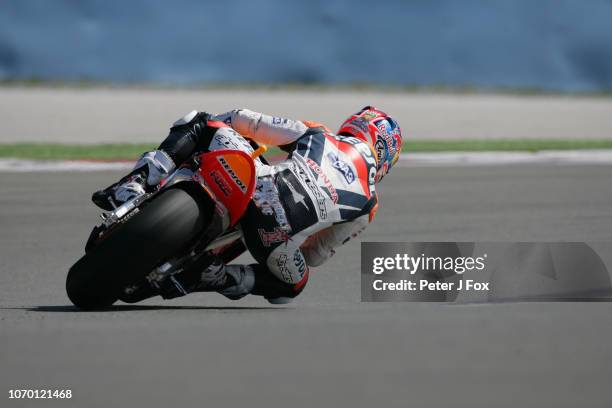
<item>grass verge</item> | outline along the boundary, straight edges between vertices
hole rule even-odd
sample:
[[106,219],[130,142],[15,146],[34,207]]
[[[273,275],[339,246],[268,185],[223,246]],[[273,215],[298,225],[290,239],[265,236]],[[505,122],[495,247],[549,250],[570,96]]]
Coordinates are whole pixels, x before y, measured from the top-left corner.
[[143,152],[154,149],[157,145],[153,144],[98,144],[92,145],[32,143],[20,143],[16,144],[0,144],[0,157],[41,160],[136,160]]
[[[546,150],[612,149],[612,139],[588,140],[558,140],[536,139],[507,139],[501,140],[407,140],[404,144],[403,152],[440,152],[463,151],[528,151],[532,152]],[[18,143],[16,144],[0,144],[0,157],[40,160],[100,160],[104,161],[121,160],[135,160],[143,152],[155,148],[156,144],[104,144],[86,145],[64,144],[28,143]],[[271,147],[267,155],[279,154],[279,150]]]

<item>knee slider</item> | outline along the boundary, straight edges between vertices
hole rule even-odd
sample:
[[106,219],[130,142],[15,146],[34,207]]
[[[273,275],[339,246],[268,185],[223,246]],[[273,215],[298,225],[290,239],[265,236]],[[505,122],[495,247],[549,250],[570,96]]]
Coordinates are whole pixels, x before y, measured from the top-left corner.
[[283,298],[292,299],[298,296],[303,290],[308,280],[309,272],[307,268],[302,279],[298,282],[293,284],[284,282],[274,276],[266,267],[259,264],[251,265],[255,271],[255,284],[252,292],[253,294],[262,296],[270,301],[276,299]]

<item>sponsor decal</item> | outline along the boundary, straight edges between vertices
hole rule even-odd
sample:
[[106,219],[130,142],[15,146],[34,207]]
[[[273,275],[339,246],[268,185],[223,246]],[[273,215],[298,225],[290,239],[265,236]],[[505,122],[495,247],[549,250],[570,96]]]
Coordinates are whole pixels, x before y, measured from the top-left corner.
[[287,268],[287,264],[288,258],[286,253],[281,253],[276,260],[276,264],[283,279],[285,281],[290,283],[292,281],[289,269]]
[[[354,146],[365,160],[368,166],[368,178],[370,194],[374,194],[375,188],[375,180],[377,168],[376,163],[377,165],[376,159],[370,147],[364,142],[354,137],[349,137],[342,135],[338,135],[337,137],[340,141],[348,143]],[[378,149],[378,145],[374,148]]]
[[390,144],[391,148],[390,147],[391,154],[395,155],[400,152],[399,151],[399,145],[401,138],[399,131],[395,130],[391,135],[391,140]]
[[283,228],[275,227],[273,231],[267,231],[263,228],[259,228],[258,231],[261,241],[265,247],[269,247],[274,244],[278,243],[282,243],[291,240],[290,235]]
[[319,187],[312,178],[307,175],[305,170],[301,167],[297,167],[297,171],[298,175],[302,180],[309,188],[315,197],[319,213],[319,217],[321,221],[326,220],[328,215],[327,210],[326,204],[326,200]]
[[248,154],[252,153],[253,149],[246,139],[232,129],[230,128],[220,128],[215,133],[211,139],[208,149],[210,151],[223,150],[223,149],[244,151]]
[[382,120],[377,123],[377,127],[379,130],[382,136],[386,141],[391,154],[394,154],[397,150],[397,146],[399,139],[401,139],[400,129],[397,126],[391,129],[387,125],[390,123],[386,120]]
[[272,120],[272,124],[276,125],[285,124],[286,124],[288,120],[280,117],[273,117]]
[[305,260],[300,250],[296,250],[293,256],[293,260],[294,264],[298,271],[300,275],[302,278],[306,270],[306,267]]
[[362,131],[367,133],[369,130],[368,122],[365,118],[361,117],[359,117],[349,122],[353,125]]
[[371,165],[376,166],[376,159],[373,154],[369,146],[363,141],[357,138],[350,136],[340,135],[336,135],[337,139],[343,142],[349,143],[354,146],[363,157],[368,164]]
[[352,184],[355,180],[355,173],[348,164],[340,159],[337,155],[332,152],[328,153],[328,159],[329,159],[333,167],[341,173],[344,177],[348,184]]
[[[217,131],[213,137],[214,143],[215,141],[220,149],[221,147],[233,150],[241,150],[239,145],[237,141],[227,135],[227,134]],[[217,150],[216,148],[211,150]],[[213,146],[216,147],[218,146]]]
[[232,168],[223,156],[217,156],[217,159],[219,162],[223,167],[226,172],[240,189],[243,193],[246,193],[247,189],[247,187],[242,181],[236,174]]
[[[387,150],[389,151],[389,155],[394,155],[397,151],[397,139],[398,133],[397,129],[395,129],[389,133],[386,124],[385,126],[385,121],[379,121],[377,125],[382,137],[385,141],[387,146]],[[380,139],[376,142],[377,146],[379,145]],[[377,150],[378,153],[378,147]]]
[[334,204],[338,203],[338,195],[336,190],[329,178],[322,170],[318,164],[309,158],[306,160],[308,165],[312,170],[316,174],[321,177],[328,192]]
[[256,206],[264,215],[273,216],[278,224],[285,229],[290,229],[287,217],[280,201],[278,192],[274,183],[270,177],[262,177],[257,179],[257,183],[253,197],[253,201]]
[[364,112],[363,112],[361,116],[362,117],[367,121],[369,121],[373,119],[378,116],[378,113],[377,113],[373,111],[369,110]]
[[379,140],[376,141],[375,148],[379,160],[381,161],[385,161],[386,159],[386,150],[385,145],[383,141],[379,139]]
[[222,192],[226,197],[230,195],[231,193],[231,187],[227,185],[221,174],[216,170],[215,170],[211,172],[211,177],[215,183]]

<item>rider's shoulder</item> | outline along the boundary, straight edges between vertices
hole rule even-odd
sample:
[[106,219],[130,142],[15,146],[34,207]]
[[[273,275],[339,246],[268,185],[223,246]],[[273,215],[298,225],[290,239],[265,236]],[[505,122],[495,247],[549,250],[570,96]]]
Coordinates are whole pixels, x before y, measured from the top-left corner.
[[307,130],[319,130],[320,133],[331,133],[331,131],[328,127],[321,123],[314,121],[304,120],[300,121],[309,129]]
[[307,143],[308,140],[319,140],[323,143],[327,137],[334,136],[330,129],[324,125],[320,123],[311,121],[299,121],[305,125],[306,125],[306,129],[301,136],[296,139],[296,142],[300,142]]
[[213,119],[208,119],[206,123],[207,126],[216,129],[231,129],[231,127],[227,124],[225,122]]

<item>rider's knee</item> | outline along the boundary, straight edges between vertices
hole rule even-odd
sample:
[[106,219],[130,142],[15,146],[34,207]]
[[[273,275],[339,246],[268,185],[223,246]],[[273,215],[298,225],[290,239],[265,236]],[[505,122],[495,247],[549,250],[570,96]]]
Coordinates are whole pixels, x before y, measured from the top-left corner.
[[309,270],[307,269],[302,279],[298,283],[292,284],[286,284],[286,290],[280,291],[273,291],[264,297],[272,304],[286,304],[292,302],[304,289],[308,280]]
[[304,275],[300,281],[292,285],[293,294],[292,298],[294,298],[298,296],[304,289],[308,281],[309,275],[309,269],[307,266]]
[[282,302],[273,302],[274,299],[286,298],[287,299],[292,299],[298,296],[304,289],[308,280],[308,268],[305,272],[301,279],[294,283],[289,283],[279,279],[264,266],[260,264],[252,265],[256,272],[255,277],[255,282],[252,294],[262,296],[273,303],[284,303]]

